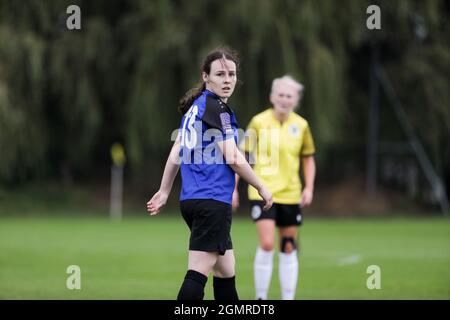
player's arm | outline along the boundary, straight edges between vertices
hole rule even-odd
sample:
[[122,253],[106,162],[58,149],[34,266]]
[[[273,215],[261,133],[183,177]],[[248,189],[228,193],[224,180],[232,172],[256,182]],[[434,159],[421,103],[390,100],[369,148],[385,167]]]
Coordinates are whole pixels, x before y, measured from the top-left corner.
[[300,204],[301,208],[302,207],[310,205],[313,199],[314,188],[314,184],[316,172],[316,167],[315,160],[313,155],[308,155],[310,156],[305,156],[301,158],[303,170],[304,182],[304,187],[302,192],[302,196]]
[[[252,168],[254,166],[250,162],[250,153],[254,152],[255,147],[257,139],[257,129],[256,131],[257,126],[256,122],[253,118],[250,122],[247,128],[243,140],[239,144],[239,149],[244,154],[246,159],[249,163]],[[235,188],[233,192],[232,201],[232,207],[235,211],[239,206],[239,196],[238,187],[240,178],[237,173],[235,176]]]
[[[235,187],[233,193],[232,202],[232,206],[233,210],[237,209],[239,206],[239,195],[238,188],[240,177],[238,174],[235,174]],[[249,153],[245,152],[245,157],[248,162],[249,159]],[[252,167],[253,167],[251,164],[249,165]]]
[[256,189],[265,202],[264,210],[269,210],[273,202],[272,195],[256,175],[242,153],[241,153],[236,144],[232,138],[216,142],[221,151],[224,156],[226,162],[235,172],[239,176],[246,181]]
[[147,204],[147,210],[152,215],[158,214],[160,210],[166,203],[174,182],[176,176],[178,172],[180,165],[180,159],[179,155],[180,147],[180,136],[179,134],[173,145],[170,154],[166,163],[160,187],[158,191],[151,199]]

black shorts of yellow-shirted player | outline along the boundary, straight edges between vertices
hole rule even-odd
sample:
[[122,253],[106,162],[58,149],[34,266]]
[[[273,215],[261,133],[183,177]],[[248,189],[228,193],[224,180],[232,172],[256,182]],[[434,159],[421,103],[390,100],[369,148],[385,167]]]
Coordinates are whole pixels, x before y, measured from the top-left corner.
[[[307,206],[312,202],[315,176],[314,144],[308,122],[294,111],[300,100],[304,87],[290,76],[284,76],[273,81],[270,99],[273,106],[254,116],[247,127],[245,138],[240,145],[241,149],[249,155],[254,164],[253,168],[258,176],[273,194],[274,206],[268,211],[264,212],[261,208],[261,199],[253,188],[249,186],[248,194],[251,206],[251,217],[255,222],[259,238],[259,245],[256,252],[254,263],[254,276],[255,294],[257,299],[267,299],[272,273],[275,236],[275,229],[278,228],[280,248],[279,259],[279,277],[281,289],[282,299],[290,300],[295,298],[298,276],[298,255],[300,248],[298,241],[298,227],[302,222],[302,212],[301,208]],[[236,186],[233,196],[233,207],[237,208],[239,199]],[[302,191],[300,177],[300,162],[303,169],[305,186]]]
[[[233,111],[227,102],[236,87],[238,59],[232,50],[222,47],[214,50],[207,55],[201,67],[201,84],[187,92],[180,102],[180,110],[183,115],[178,135],[165,166],[160,188],[147,204],[147,209],[151,215],[157,214],[165,204],[178,171],[181,167],[182,190],[180,196],[180,207],[182,215],[191,232],[189,241],[188,270],[185,276],[177,297],[178,300],[201,300],[204,296],[204,288],[209,274],[213,272],[214,276],[213,280],[214,298],[218,300],[237,300],[238,296],[235,284],[235,260],[230,233],[231,223],[231,205],[236,173],[256,189],[264,203],[264,210],[268,210],[272,205],[272,195],[256,175],[237,146],[237,122]],[[212,161],[191,162],[192,156],[201,153],[203,159],[209,146],[202,138],[209,130],[217,130],[214,142],[220,152],[216,152]]]

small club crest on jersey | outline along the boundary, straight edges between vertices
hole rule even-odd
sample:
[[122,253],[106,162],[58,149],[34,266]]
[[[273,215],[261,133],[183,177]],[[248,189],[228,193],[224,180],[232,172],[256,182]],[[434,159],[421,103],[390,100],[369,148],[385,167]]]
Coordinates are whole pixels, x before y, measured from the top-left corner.
[[232,133],[231,119],[229,114],[225,112],[224,112],[220,114],[220,117],[223,131],[227,133],[231,131]]
[[295,124],[291,124],[293,125],[289,126],[288,130],[289,134],[290,134],[295,137],[298,137],[299,135],[299,129],[297,125]]

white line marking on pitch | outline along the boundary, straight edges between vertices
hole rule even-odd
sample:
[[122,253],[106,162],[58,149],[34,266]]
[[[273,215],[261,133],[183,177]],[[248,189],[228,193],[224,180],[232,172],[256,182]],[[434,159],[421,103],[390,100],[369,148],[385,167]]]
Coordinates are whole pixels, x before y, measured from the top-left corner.
[[355,254],[341,258],[338,260],[338,264],[339,266],[343,266],[357,264],[361,259],[361,255],[358,254]]

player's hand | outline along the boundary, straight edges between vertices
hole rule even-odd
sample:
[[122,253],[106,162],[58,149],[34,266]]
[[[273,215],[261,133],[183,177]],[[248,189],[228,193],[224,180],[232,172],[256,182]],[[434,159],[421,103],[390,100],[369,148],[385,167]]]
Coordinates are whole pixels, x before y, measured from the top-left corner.
[[151,200],[147,202],[147,211],[151,214],[149,215],[154,215],[158,214],[161,208],[165,206],[166,202],[167,202],[168,194],[163,192],[160,189],[151,199]]
[[302,208],[308,206],[312,203],[313,197],[313,191],[310,189],[306,188],[302,191],[302,195],[300,203],[300,207]]
[[237,190],[236,189],[233,191],[232,200],[232,210],[235,211],[239,206],[239,195]]
[[265,211],[269,210],[272,206],[273,203],[272,194],[266,187],[262,186],[260,190],[258,190],[259,195],[263,198],[263,200],[265,203],[263,209]]

